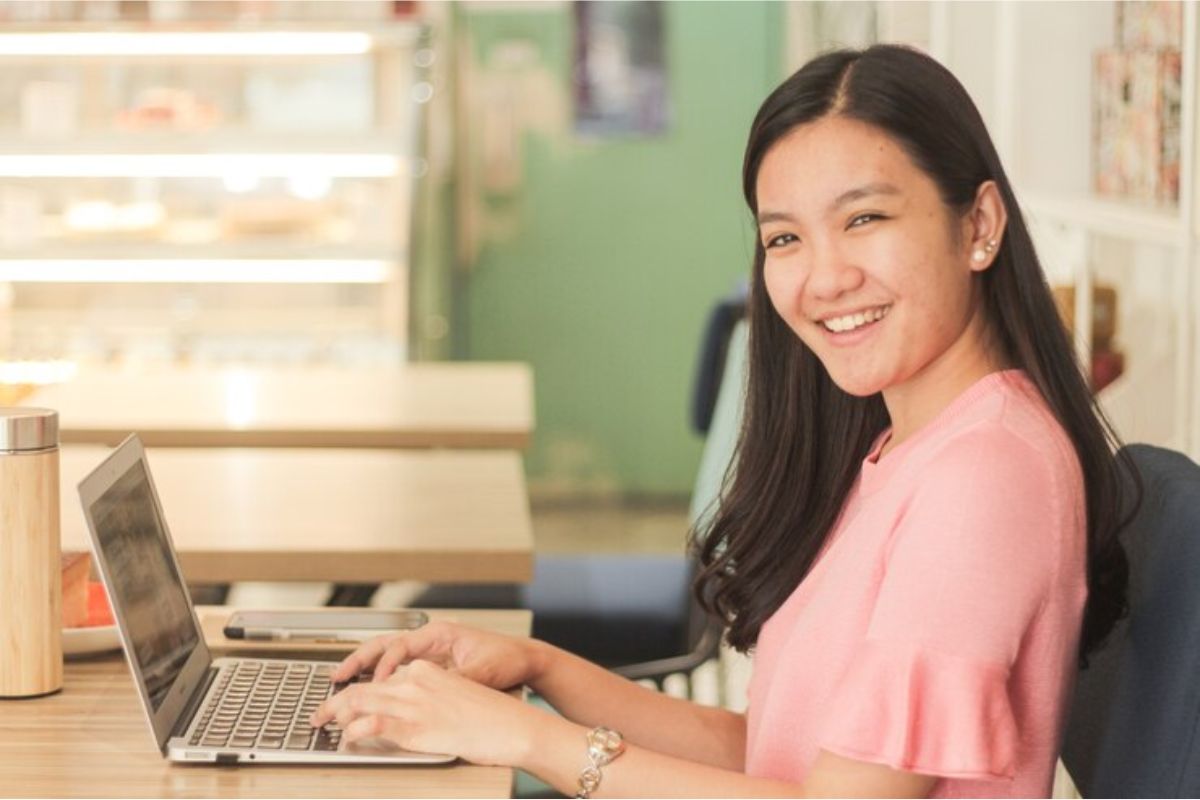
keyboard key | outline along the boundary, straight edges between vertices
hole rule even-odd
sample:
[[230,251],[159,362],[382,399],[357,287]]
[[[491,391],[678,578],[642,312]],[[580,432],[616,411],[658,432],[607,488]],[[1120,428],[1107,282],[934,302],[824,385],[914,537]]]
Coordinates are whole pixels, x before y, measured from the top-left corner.
[[324,728],[318,730],[313,748],[318,751],[336,751],[338,748],[338,742],[341,737],[335,737],[332,731]]

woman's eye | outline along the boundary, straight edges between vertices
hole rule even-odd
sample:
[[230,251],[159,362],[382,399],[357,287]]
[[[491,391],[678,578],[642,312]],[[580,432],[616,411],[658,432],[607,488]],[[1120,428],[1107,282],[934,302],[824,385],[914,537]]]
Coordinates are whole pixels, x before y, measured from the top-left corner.
[[766,247],[769,248],[781,247],[796,241],[799,241],[795,235],[788,233],[787,233],[774,236],[768,239]]
[[873,213],[865,213],[857,216],[852,219],[847,227],[858,227],[867,222],[883,218],[882,215]]

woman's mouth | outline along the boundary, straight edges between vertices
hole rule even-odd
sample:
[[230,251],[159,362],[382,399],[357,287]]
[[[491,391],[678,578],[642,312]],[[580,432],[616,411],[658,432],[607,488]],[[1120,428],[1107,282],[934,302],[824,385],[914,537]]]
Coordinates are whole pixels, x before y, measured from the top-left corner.
[[848,333],[866,327],[884,318],[890,310],[890,304],[840,316],[821,319],[818,323],[828,331],[835,333]]

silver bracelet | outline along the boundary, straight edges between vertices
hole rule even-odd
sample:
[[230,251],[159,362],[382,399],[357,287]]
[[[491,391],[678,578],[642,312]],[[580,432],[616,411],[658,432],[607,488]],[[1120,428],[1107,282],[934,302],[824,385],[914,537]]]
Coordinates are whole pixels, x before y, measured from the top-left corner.
[[599,787],[602,777],[601,768],[609,764],[624,752],[625,746],[622,736],[617,732],[604,727],[595,727],[586,734],[588,764],[583,769],[578,780],[578,786],[575,798],[587,799]]

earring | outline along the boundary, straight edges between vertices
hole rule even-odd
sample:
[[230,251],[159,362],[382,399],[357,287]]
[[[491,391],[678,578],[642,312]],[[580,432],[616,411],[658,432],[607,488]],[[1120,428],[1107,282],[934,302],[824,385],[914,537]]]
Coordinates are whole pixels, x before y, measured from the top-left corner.
[[997,244],[995,240],[990,240],[985,244],[985,248],[988,253],[992,252],[996,248]]
[[986,259],[987,255],[983,250],[975,250],[972,256],[973,260],[978,263],[982,263]]

